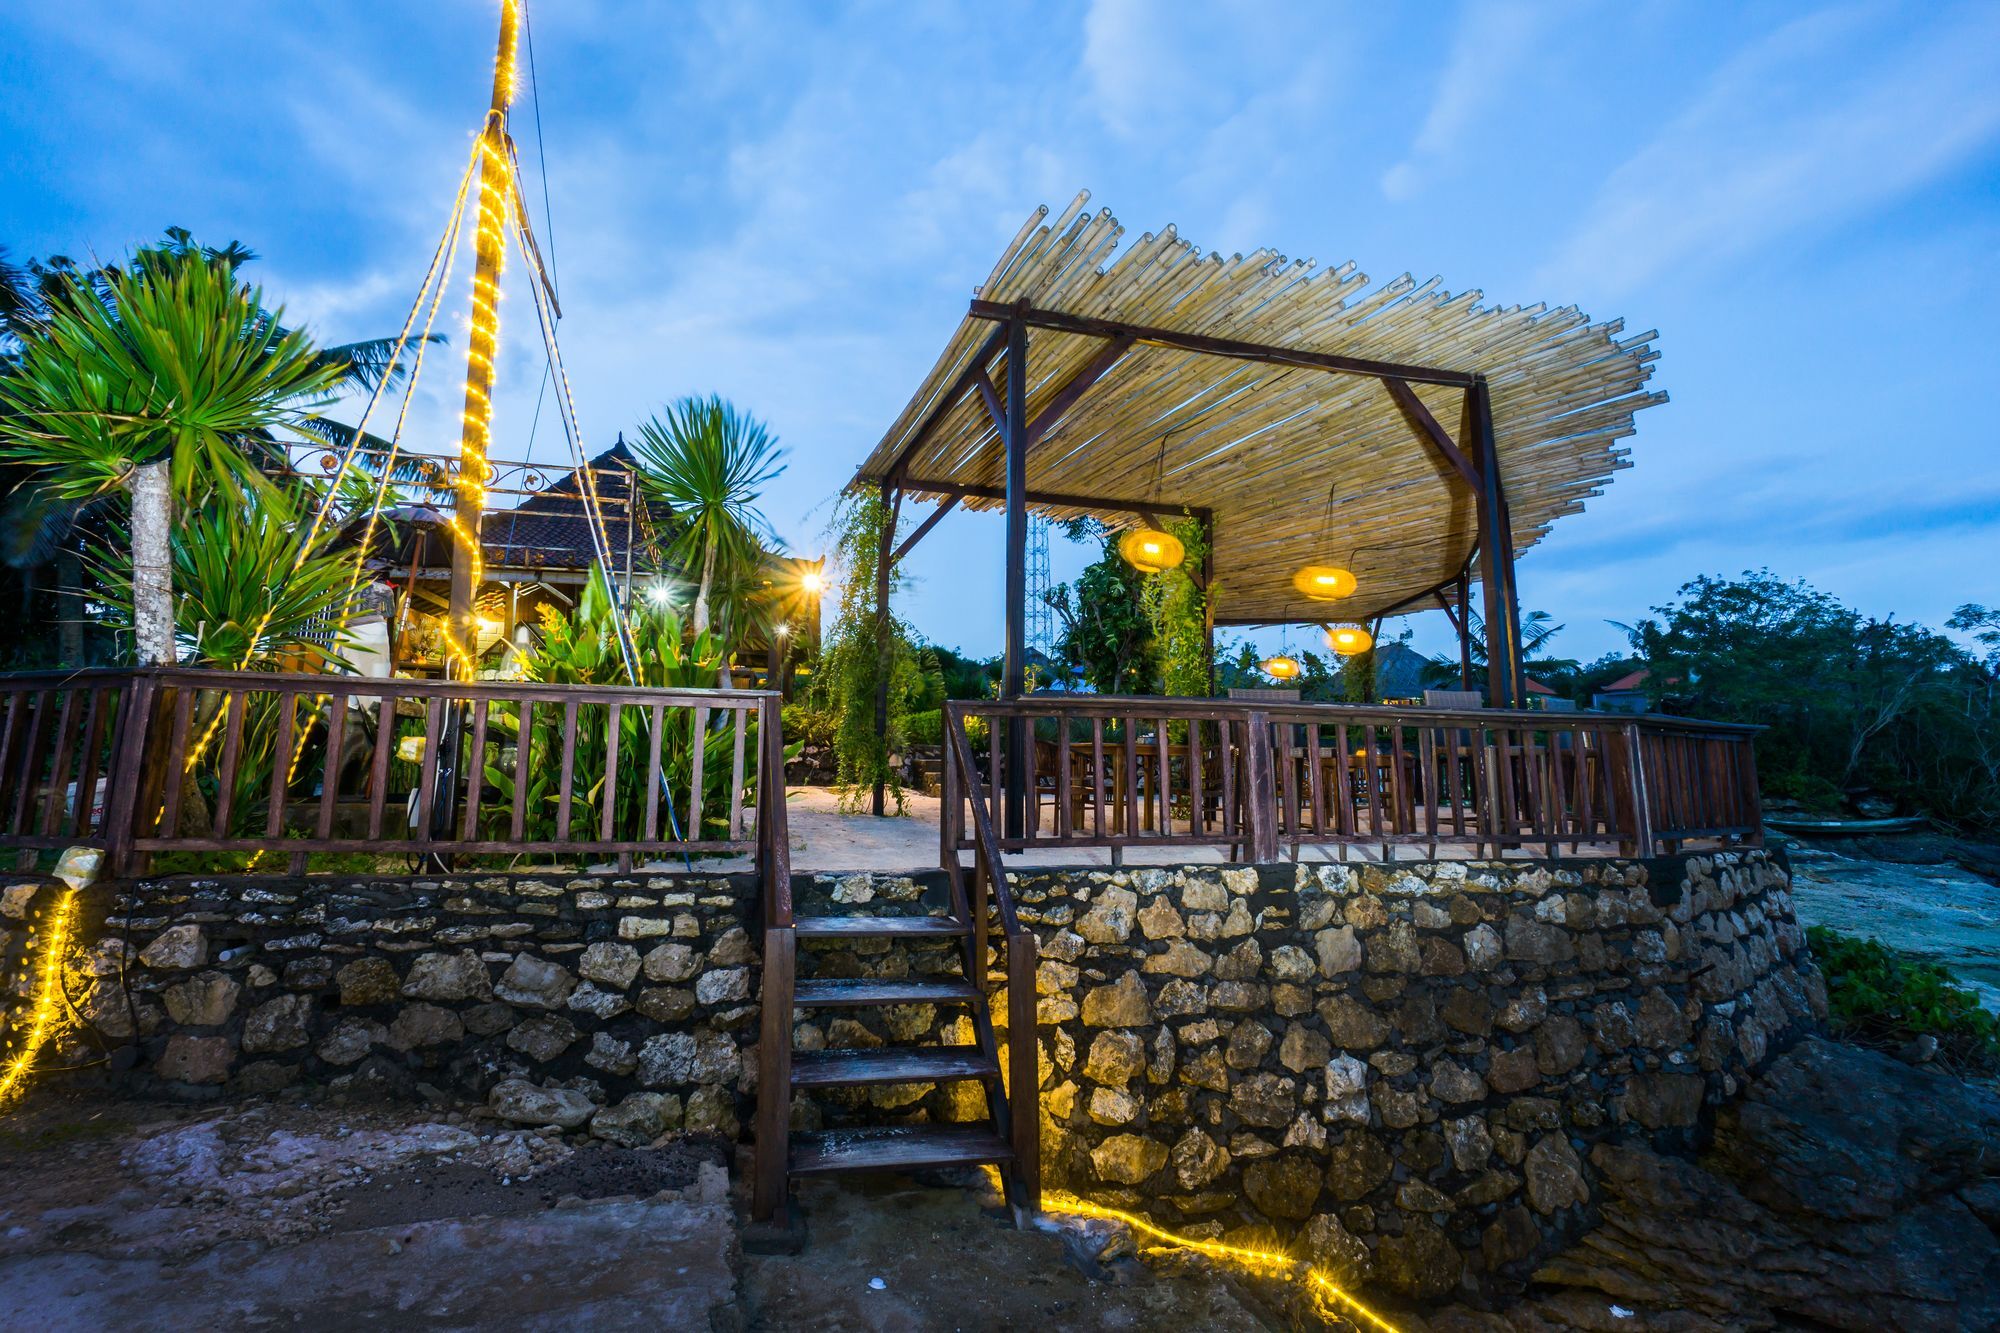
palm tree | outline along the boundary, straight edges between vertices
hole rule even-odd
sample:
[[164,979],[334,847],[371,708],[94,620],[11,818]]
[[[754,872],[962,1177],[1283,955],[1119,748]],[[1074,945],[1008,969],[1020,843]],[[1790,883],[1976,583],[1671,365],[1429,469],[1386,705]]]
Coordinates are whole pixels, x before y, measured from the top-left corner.
[[739,569],[757,558],[761,539],[776,539],[768,522],[755,506],[762,487],[783,472],[783,451],[765,426],[718,396],[682,399],[641,426],[634,450],[644,488],[672,509],[679,529],[671,548],[685,569],[699,562],[701,569],[691,624],[697,634],[710,628],[710,595],[715,588],[719,561]]
[[175,660],[171,535],[173,498],[218,494],[241,501],[246,487],[273,493],[256,460],[271,449],[272,431],[316,412],[348,371],[328,361],[303,333],[282,328],[277,313],[264,310],[260,292],[237,281],[235,271],[248,252],[201,250],[170,233],[171,245],[139,250],[128,267],[86,274],[58,268],[42,287],[43,304],[0,382],[0,455],[40,470],[52,496],[82,502],[122,488],[131,496],[132,617],[137,661],[146,666]]

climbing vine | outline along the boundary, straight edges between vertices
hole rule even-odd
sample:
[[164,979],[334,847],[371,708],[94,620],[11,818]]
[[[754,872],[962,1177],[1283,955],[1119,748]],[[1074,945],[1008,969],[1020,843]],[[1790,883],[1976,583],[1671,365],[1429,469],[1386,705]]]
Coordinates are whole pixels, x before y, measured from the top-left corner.
[[[856,810],[879,781],[893,794],[899,814],[905,806],[899,771],[889,760],[905,746],[909,716],[923,694],[924,679],[908,628],[891,612],[886,626],[877,626],[875,593],[883,530],[890,520],[889,509],[874,492],[844,497],[834,515],[831,538],[841,584],[836,614],[810,691],[812,707],[833,714],[835,756],[842,809]],[[876,692],[886,674],[889,686],[887,739],[877,736],[875,721]]]
[[1167,523],[1170,531],[1183,543],[1186,558],[1177,568],[1146,578],[1143,597],[1159,662],[1160,691],[1165,695],[1203,697],[1209,693],[1210,663],[1208,657],[1208,600],[1191,575],[1202,568],[1208,549],[1208,537],[1200,521],[1191,517]]

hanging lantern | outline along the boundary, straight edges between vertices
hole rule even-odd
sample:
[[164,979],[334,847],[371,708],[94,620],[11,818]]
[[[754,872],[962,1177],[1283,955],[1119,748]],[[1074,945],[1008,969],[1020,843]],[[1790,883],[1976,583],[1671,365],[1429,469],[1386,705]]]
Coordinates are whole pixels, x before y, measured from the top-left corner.
[[1354,656],[1368,651],[1373,645],[1373,637],[1368,629],[1358,624],[1344,623],[1328,626],[1327,639],[1329,646],[1334,652],[1343,656]]
[[1298,660],[1286,654],[1280,653],[1264,660],[1261,664],[1262,670],[1274,679],[1285,681],[1296,679],[1300,675],[1302,668]]
[[1118,547],[1121,556],[1134,567],[1144,573],[1158,573],[1178,567],[1185,559],[1185,550],[1182,542],[1170,533],[1154,528],[1130,529],[1121,536]]
[[1298,570],[1293,577],[1294,586],[1303,595],[1314,600],[1331,601],[1346,597],[1355,591],[1358,581],[1350,571],[1336,566],[1308,565]]

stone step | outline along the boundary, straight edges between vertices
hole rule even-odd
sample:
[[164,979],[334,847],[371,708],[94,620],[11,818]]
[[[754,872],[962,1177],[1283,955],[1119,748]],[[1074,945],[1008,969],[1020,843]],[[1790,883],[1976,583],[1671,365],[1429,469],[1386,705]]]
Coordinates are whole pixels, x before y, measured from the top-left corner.
[[826,1007],[926,1003],[972,1003],[981,997],[971,981],[951,978],[915,981],[862,979],[804,979],[795,984],[794,1003],[796,1007]]
[[795,919],[794,927],[797,938],[942,937],[960,937],[970,934],[970,925],[952,918],[925,916],[843,916],[839,917],[800,917]]
[[907,1048],[842,1049],[793,1052],[792,1063],[793,1087],[857,1086],[888,1083],[939,1082],[998,1076],[998,1063],[974,1045]]
[[1008,1162],[1014,1159],[1013,1149],[988,1126],[909,1125],[795,1133],[790,1138],[790,1170],[793,1176],[864,1170],[902,1170]]

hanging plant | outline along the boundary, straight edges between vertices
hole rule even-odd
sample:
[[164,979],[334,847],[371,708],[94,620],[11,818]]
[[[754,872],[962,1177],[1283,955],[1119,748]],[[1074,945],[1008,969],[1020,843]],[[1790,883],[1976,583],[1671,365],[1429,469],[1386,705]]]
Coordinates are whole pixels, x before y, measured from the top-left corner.
[[1164,695],[1204,697],[1209,693],[1208,626],[1208,599],[1189,572],[1202,568],[1208,551],[1208,538],[1200,521],[1190,517],[1168,522],[1168,530],[1185,552],[1185,560],[1175,567],[1147,577],[1143,596],[1160,664],[1160,689]]
[[[833,559],[840,571],[840,593],[834,621],[821,651],[821,665],[810,690],[813,707],[834,714],[834,748],[842,809],[857,811],[878,782],[892,794],[900,814],[905,802],[899,771],[889,760],[905,746],[909,716],[922,699],[924,680],[908,628],[890,612],[886,625],[878,625],[874,600],[883,534],[891,513],[876,492],[844,496],[833,520]],[[886,736],[877,735],[875,710],[879,687],[886,677],[889,686]]]

